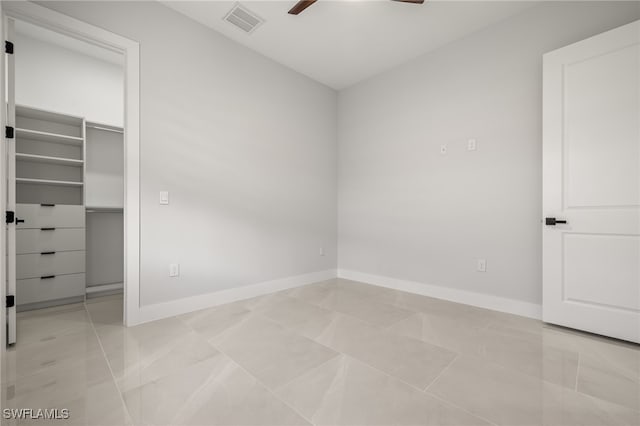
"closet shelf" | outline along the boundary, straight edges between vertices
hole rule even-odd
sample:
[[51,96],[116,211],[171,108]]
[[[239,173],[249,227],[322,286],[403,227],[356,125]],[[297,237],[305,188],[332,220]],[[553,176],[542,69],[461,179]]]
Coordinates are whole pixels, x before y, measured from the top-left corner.
[[16,133],[18,138],[24,138],[37,141],[57,143],[73,145],[82,145],[84,139],[82,137],[78,137],[53,133],[39,131],[21,128],[17,128]]
[[38,155],[32,154],[16,153],[16,159],[27,162],[33,162],[50,164],[63,165],[77,167],[83,167],[84,161],[82,160],[66,158]]
[[42,185],[64,186],[71,187],[79,187],[83,186],[83,182],[64,181],[58,180],[37,179],[27,178],[16,178],[16,182],[19,183]]
[[113,212],[123,212],[123,208],[121,207],[115,207],[95,206],[86,206],[86,212],[88,213]]

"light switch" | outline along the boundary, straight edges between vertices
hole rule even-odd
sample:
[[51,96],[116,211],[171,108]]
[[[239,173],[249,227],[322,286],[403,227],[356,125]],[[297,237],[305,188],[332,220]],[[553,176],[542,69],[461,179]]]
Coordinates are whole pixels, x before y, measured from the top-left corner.
[[160,191],[160,198],[159,196],[160,204],[163,205],[168,205],[169,203],[169,192],[167,191]]
[[486,259],[477,259],[477,272],[486,272],[487,264]]
[[169,276],[171,277],[175,277],[179,276],[180,272],[180,265],[178,264],[170,264],[169,269]]

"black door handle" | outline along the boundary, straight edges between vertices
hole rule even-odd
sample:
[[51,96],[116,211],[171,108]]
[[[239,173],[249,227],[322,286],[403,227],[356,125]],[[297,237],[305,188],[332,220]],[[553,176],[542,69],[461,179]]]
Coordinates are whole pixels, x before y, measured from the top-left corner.
[[557,224],[565,224],[568,222],[565,220],[557,220],[556,218],[552,217],[549,217],[545,218],[545,224],[548,226],[554,226]]
[[26,221],[23,219],[16,218],[15,221],[16,225],[20,223],[24,223]]

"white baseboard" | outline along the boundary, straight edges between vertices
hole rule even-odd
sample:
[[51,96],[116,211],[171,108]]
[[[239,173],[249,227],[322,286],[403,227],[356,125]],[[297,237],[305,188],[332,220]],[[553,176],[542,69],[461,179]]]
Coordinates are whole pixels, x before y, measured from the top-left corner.
[[542,310],[541,305],[531,303],[497,296],[423,283],[369,274],[350,270],[338,269],[337,277],[362,282],[378,286],[421,295],[479,307],[536,319],[542,319]]
[[332,269],[278,279],[201,295],[184,298],[168,302],[140,307],[139,314],[131,325],[135,325],[187,313],[236,301],[248,299],[259,296],[305,285],[336,278],[337,271]]

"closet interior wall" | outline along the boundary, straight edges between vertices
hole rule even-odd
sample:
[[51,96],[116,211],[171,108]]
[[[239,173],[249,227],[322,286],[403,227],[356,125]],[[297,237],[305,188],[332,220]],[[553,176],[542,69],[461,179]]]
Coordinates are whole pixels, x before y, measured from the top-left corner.
[[124,271],[124,230],[123,226],[124,174],[124,163],[123,128],[98,123],[86,122],[85,196],[86,200],[87,256],[86,265],[87,297],[102,295],[122,291]]

